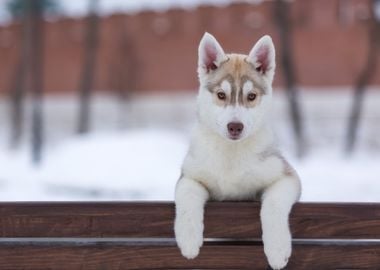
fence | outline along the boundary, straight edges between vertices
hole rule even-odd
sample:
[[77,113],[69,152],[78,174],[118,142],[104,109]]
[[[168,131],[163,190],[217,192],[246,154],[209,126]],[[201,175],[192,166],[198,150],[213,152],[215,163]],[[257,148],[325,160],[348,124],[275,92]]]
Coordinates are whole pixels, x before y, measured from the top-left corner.
[[[268,268],[260,237],[259,203],[241,202],[212,202],[207,205],[205,215],[205,243],[199,256],[193,260],[184,259],[176,246],[173,234],[174,204],[164,202],[56,202],[50,203],[38,202],[0,203],[0,269],[183,269],[264,269]],[[380,204],[322,204],[298,203],[293,209],[290,220],[293,237],[293,253],[287,269],[380,269]]]

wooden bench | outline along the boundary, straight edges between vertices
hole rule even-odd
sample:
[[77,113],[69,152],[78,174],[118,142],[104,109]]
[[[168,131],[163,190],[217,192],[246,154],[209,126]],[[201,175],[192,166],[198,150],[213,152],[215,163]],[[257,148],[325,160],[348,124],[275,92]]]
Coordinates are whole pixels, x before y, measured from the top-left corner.
[[[174,204],[164,202],[52,202],[38,202],[24,203],[0,203],[0,269],[92,269],[97,270],[120,269],[268,269],[260,238],[259,204],[246,202],[215,202],[207,204],[205,222],[205,243],[199,256],[193,260],[184,259],[176,246],[173,234]],[[380,204],[321,204],[299,203],[294,207],[290,221],[294,239],[293,244],[293,253],[287,269],[380,269]]]

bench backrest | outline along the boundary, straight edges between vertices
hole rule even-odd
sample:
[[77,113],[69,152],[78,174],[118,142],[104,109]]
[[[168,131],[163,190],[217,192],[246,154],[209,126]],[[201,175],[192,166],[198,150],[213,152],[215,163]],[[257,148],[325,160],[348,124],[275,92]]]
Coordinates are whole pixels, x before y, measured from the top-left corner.
[[[260,204],[248,202],[215,202],[207,204],[205,216],[205,243],[199,256],[193,260],[184,259],[176,246],[173,233],[174,207],[173,203],[159,202],[62,202],[44,203],[34,202],[30,203],[0,203],[0,269],[171,269],[267,269],[267,264],[261,241],[261,229],[259,217]],[[287,269],[380,269],[380,204],[316,204],[298,203],[293,209],[290,220],[293,237],[293,253]]]

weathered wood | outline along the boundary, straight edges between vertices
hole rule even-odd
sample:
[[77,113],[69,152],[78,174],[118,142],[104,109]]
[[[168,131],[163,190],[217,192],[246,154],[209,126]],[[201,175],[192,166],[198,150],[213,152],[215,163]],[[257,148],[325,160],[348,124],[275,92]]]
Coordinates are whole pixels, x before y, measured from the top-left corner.
[[[0,237],[173,237],[174,204],[165,202],[158,203],[154,202],[85,202],[81,203],[71,202],[45,202],[23,202],[19,203],[0,203]],[[293,209],[290,221],[294,238],[327,238],[348,239],[352,238],[363,239],[380,239],[380,204],[324,204],[318,203],[312,204],[298,203]],[[234,238],[238,239],[261,238],[261,231],[259,217],[259,203],[245,202],[212,202],[207,205],[205,219],[205,237],[212,238]]]
[[[240,269],[262,270],[266,269],[267,265],[262,246],[248,245],[207,245],[202,248],[199,257],[190,261],[180,255],[178,248],[173,245],[163,246],[148,245],[144,246],[125,246],[115,243],[104,245],[54,246],[22,245],[10,246],[0,244],[0,269],[31,269],[68,269],[72,270],[81,269],[91,270],[100,269],[104,270],[141,269]],[[374,246],[323,246],[311,245],[295,245],[294,250],[287,269],[306,269],[310,270],[333,269],[380,269],[380,245]]]
[[[207,204],[205,219],[205,244],[199,256],[193,260],[187,260],[181,256],[173,238],[174,204],[164,202],[86,202],[82,203],[60,202],[52,203],[23,203],[0,203],[0,269],[36,269],[87,269],[117,270],[126,269],[144,270],[168,269],[267,269],[267,262],[263,252],[259,218],[260,204],[248,202],[214,202]],[[380,204],[300,204],[295,206],[290,219],[294,239],[293,244],[293,254],[286,269],[306,269],[310,270],[331,269],[380,269]]]

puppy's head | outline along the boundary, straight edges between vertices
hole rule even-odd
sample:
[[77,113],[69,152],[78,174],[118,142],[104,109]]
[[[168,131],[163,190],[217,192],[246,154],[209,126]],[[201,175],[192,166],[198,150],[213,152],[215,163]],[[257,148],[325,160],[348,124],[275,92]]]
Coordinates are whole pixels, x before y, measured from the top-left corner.
[[272,40],[269,36],[262,37],[253,47],[248,55],[238,54],[225,54],[221,46],[211,34],[205,33],[199,45],[198,73],[200,84],[198,99],[198,113],[200,122],[223,137],[229,140],[241,140],[247,138],[260,128],[270,105],[272,90],[272,84],[275,68],[275,49]]

